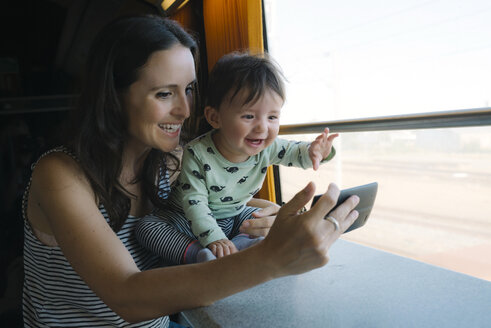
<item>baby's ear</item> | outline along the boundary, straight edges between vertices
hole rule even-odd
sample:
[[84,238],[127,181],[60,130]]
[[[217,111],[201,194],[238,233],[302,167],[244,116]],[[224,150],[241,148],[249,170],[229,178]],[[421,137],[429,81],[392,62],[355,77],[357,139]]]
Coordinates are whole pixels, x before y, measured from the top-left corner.
[[204,109],[204,114],[207,121],[214,129],[218,129],[220,126],[220,122],[218,112],[215,108],[208,106],[207,105]]

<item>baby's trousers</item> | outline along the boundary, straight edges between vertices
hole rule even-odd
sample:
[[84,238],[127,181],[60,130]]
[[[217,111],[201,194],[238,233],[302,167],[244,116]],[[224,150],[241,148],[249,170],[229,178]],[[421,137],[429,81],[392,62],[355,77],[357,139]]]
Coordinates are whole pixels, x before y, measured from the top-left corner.
[[[193,234],[191,229],[190,222],[186,219],[182,210],[174,207],[170,207],[165,209],[161,209],[150,215],[144,216],[137,225],[135,232],[138,241],[146,248],[157,254],[170,264],[179,264],[183,263],[184,254],[189,244],[197,240]],[[217,220],[218,225],[229,239],[233,238],[239,234],[239,228],[245,220],[253,219],[252,214],[259,208],[246,206],[242,212],[236,216]]]

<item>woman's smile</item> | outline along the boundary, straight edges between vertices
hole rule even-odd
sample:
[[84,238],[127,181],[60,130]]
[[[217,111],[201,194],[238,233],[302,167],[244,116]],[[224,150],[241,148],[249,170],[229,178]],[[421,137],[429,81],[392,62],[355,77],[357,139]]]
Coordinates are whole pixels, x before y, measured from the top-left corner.
[[176,137],[179,136],[181,130],[182,124],[172,124],[166,123],[168,124],[158,124],[159,128],[167,135],[172,137]]

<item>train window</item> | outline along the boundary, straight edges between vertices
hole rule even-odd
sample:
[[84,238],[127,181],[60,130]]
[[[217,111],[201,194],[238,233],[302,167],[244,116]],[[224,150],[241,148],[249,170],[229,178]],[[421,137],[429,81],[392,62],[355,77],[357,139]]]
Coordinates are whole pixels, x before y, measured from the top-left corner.
[[312,0],[305,3],[291,0],[264,0],[268,45],[268,50],[282,67],[289,82],[287,86],[287,100],[282,117],[282,124],[343,119],[351,118],[483,107],[491,106],[491,11],[491,3],[482,0],[456,1],[401,0],[395,1],[367,1],[359,0],[337,1]]
[[[488,113],[491,102],[491,5],[485,1],[371,1],[309,1],[308,5],[289,0],[264,0],[269,51],[282,68],[287,79],[287,99],[282,114],[282,124],[310,123],[384,116],[481,108]],[[491,126],[434,128],[387,131],[342,133],[335,143],[338,152],[336,158],[318,171],[280,167],[281,195],[285,202],[308,181],[314,180],[320,193],[332,181],[344,188],[374,181],[380,182],[377,201],[369,222],[364,228],[345,234],[343,238],[491,281],[491,225],[489,196],[491,192]],[[313,140],[315,134],[301,135],[282,135],[291,139]]]
[[[318,193],[322,193],[331,181],[341,187],[346,188],[375,181],[379,183],[376,204],[366,225],[341,237],[341,238],[468,274],[491,281],[491,261],[489,257],[491,250],[491,204],[489,200],[491,189],[491,127],[412,130],[376,132],[344,133],[336,142],[337,155],[332,161],[321,166],[317,172],[289,167],[280,167],[282,198],[288,200],[309,181],[315,181]],[[315,135],[292,135],[283,137],[296,140],[300,139],[311,140]]]

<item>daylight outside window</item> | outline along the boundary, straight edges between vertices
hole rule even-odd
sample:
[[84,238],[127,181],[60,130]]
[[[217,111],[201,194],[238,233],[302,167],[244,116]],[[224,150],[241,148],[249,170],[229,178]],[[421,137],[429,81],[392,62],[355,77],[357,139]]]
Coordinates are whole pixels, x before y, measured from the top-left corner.
[[[291,0],[264,0],[266,19],[268,50],[283,69],[287,81],[287,100],[281,116],[281,124],[307,123],[347,119],[491,107],[491,2],[478,0],[463,1],[329,1],[315,0],[302,3]],[[332,181],[345,188],[374,181],[379,181],[379,191],[375,208],[366,226],[347,234],[342,238],[483,278],[491,281],[491,204],[491,126],[479,127],[343,133],[335,142],[338,153],[332,163],[325,164],[318,172],[280,168],[283,201],[287,200],[310,180],[315,180],[320,193]],[[285,138],[312,140],[316,135],[292,135]]]

